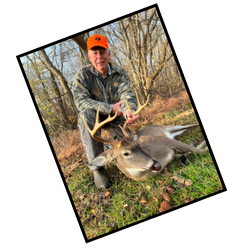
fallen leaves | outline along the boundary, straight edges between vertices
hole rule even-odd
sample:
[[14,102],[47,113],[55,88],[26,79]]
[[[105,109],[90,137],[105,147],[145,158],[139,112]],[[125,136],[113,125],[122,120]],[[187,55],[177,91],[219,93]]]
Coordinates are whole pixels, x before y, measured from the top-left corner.
[[163,192],[161,192],[162,198],[163,196],[164,201],[162,201],[160,205],[159,212],[163,212],[169,210],[171,208],[170,204],[171,200],[168,194]]
[[175,180],[176,181],[180,184],[184,184],[185,180],[182,178],[176,175],[174,175],[170,177],[171,180]]
[[142,203],[146,203],[148,201],[144,198],[141,198],[143,199],[139,202]]
[[176,182],[186,187],[190,186],[194,183],[192,181],[188,179],[186,180],[183,178],[176,175],[174,175],[169,178],[172,180],[178,181]]
[[158,202],[158,199],[155,197],[153,197],[153,201],[156,202]]
[[149,205],[148,201],[144,198],[141,198],[143,199],[139,202],[142,203],[143,203],[147,205],[148,207]]
[[167,201],[163,201],[160,205],[159,212],[163,212],[169,210],[170,209],[170,205]]
[[187,187],[192,185],[194,183],[192,181],[188,179],[189,180],[185,180],[185,186]]
[[171,201],[170,198],[167,193],[163,193],[162,191],[161,195],[163,196],[164,200],[168,201],[169,203]]
[[110,196],[110,192],[107,190],[105,190],[104,193],[106,198],[109,198]]
[[170,195],[174,194],[174,189],[170,187],[167,187],[167,190]]
[[80,164],[81,164],[86,161],[86,156],[82,157],[78,162]]
[[88,197],[88,194],[84,193],[86,194],[83,194],[79,196],[80,200],[82,200],[87,197]]
[[167,179],[161,182],[162,187],[163,186],[167,185],[167,183],[169,180],[169,178],[167,178]]

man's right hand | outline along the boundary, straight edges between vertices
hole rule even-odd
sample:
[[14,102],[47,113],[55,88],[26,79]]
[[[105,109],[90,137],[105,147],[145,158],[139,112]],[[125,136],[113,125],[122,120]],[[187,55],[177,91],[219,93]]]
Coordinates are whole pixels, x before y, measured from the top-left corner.
[[116,112],[117,110],[117,116],[123,116],[122,108],[121,107],[121,103],[125,100],[122,100],[114,104],[112,110],[111,109],[111,114],[113,114],[113,116]]

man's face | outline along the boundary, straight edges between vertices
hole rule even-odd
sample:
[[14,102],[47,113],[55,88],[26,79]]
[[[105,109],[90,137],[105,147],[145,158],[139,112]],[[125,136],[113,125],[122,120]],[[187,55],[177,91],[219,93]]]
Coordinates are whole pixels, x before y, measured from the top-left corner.
[[89,59],[92,64],[97,70],[98,72],[102,74],[107,73],[108,69],[108,65],[110,58],[110,53],[107,49],[100,47],[94,47],[89,51],[88,55]]

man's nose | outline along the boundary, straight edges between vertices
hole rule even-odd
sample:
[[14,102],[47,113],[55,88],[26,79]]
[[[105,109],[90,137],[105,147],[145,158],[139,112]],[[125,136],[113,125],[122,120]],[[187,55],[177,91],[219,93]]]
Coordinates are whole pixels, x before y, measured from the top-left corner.
[[102,58],[102,55],[99,51],[97,54],[97,58],[99,59]]

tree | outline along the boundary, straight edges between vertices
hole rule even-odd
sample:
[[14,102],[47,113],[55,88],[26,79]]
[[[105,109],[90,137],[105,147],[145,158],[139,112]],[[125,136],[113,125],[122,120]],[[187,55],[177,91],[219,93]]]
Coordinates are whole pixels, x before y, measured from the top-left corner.
[[80,112],[79,111],[76,106],[74,102],[73,96],[71,90],[70,92],[69,86],[67,81],[63,75],[51,62],[44,49],[43,49],[39,51],[40,54],[43,59],[43,61],[49,71],[56,77],[62,88],[64,93],[66,94],[74,110],[76,115]]
[[[58,124],[62,124],[63,128],[73,128],[74,126],[67,116],[67,112],[57,83],[54,75],[49,70],[49,76],[47,77],[43,76],[44,68],[43,64],[36,62],[36,55],[34,52],[32,60],[29,55],[25,56],[30,64],[29,68],[33,70],[34,74],[33,81],[30,76],[30,84],[33,92],[36,97],[37,101],[42,117],[45,122],[49,127],[47,128],[51,130],[58,129]],[[51,107],[53,111],[51,114]]]
[[90,62],[88,57],[87,44],[86,40],[88,39],[89,35],[88,33],[84,34],[83,34],[73,38],[71,39],[77,44],[78,44],[79,47],[81,51],[84,63],[87,64],[91,63]]
[[73,96],[70,90],[72,83],[73,77],[80,68],[90,63],[88,58],[87,43],[89,36],[97,33],[103,35],[107,38],[111,52],[111,63],[124,69],[130,77],[132,87],[138,91],[141,103],[145,102],[147,96],[150,94],[151,100],[156,92],[168,96],[174,95],[185,89],[180,73],[174,58],[168,41],[155,8],[148,10],[128,17],[97,29],[77,36],[65,41],[34,53],[27,56],[26,60],[22,60],[29,81],[41,114],[46,125],[53,134],[57,134],[59,129],[67,129],[76,127],[72,123],[73,118],[75,123],[79,112],[74,102]]
[[[133,87],[138,89],[141,101],[145,102],[147,95],[149,94],[153,87],[154,82],[161,71],[166,64],[172,57],[172,53],[160,21],[155,8],[139,13],[114,23],[98,29],[95,32],[103,34],[107,37],[112,53],[112,62],[121,66],[129,73],[132,80]],[[160,55],[160,57],[156,56]]]

